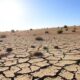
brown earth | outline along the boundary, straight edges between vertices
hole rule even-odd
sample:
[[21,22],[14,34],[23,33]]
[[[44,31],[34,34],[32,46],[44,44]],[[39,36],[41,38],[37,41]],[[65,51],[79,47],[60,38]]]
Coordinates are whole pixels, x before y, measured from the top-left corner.
[[[80,28],[78,27],[76,28],[76,32],[72,32],[73,27],[71,27],[67,29],[69,30],[67,31],[66,32],[64,27],[63,29],[63,33],[61,34],[57,34],[57,30],[59,29],[53,28],[49,29],[33,30],[22,31],[10,32],[0,32],[0,36],[5,35],[7,36],[3,38],[0,37],[0,75],[0,80],[80,80]],[[7,51],[7,48],[12,48],[12,51]],[[40,40],[36,40],[36,37],[43,38]]]

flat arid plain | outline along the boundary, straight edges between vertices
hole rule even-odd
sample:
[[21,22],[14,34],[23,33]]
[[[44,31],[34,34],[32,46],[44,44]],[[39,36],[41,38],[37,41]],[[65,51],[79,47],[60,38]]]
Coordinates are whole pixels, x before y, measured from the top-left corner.
[[[80,80],[80,28],[79,26],[75,28],[74,29],[74,25],[73,27],[67,27],[69,28],[63,27],[62,29],[56,28],[38,29],[34,30],[34,29],[22,31],[3,32],[0,32],[0,80]],[[60,31],[62,30],[63,32]]]

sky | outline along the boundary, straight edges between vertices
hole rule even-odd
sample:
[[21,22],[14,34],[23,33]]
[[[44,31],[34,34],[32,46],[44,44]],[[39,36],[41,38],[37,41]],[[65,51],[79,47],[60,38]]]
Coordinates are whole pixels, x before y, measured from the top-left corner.
[[0,31],[8,31],[13,29],[16,30],[24,30],[29,29],[33,28],[31,29],[44,28],[55,27],[67,25],[80,25],[80,0],[0,0]]

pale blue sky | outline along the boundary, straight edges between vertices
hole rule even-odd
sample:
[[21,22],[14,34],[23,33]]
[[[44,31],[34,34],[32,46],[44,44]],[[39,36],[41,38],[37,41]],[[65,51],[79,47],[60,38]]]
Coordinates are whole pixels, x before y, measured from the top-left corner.
[[21,29],[37,28],[52,27],[62,26],[66,24],[67,25],[80,25],[80,0],[0,0],[0,30],[5,30],[18,29],[23,30]]

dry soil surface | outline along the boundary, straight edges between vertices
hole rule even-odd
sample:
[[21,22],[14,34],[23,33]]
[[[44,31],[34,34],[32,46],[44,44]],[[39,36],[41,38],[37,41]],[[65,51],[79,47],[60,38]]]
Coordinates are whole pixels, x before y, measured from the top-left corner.
[[[0,40],[0,80],[80,80],[80,35],[79,31],[75,32],[67,31],[65,31],[65,29],[63,34],[57,34],[55,29],[46,29],[42,29],[44,30],[40,30],[22,31],[17,31],[13,33],[11,32],[1,32],[0,35],[6,35],[6,37],[1,37]],[[7,51],[6,52],[7,48],[12,48],[12,51]],[[40,37],[43,39],[36,40],[36,37]],[[46,30],[49,32],[47,33],[48,32],[45,33]]]

